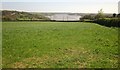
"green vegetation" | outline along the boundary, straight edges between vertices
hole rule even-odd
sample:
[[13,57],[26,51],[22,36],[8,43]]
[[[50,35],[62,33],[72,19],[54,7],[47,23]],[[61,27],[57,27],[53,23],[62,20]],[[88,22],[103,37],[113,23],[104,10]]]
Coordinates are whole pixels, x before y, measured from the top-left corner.
[[120,19],[118,18],[106,18],[102,19],[99,19],[95,21],[97,23],[101,25],[107,26],[110,27],[120,27]]
[[69,68],[114,68],[118,67],[118,28],[110,28],[96,24],[83,22],[3,22],[3,42],[3,48],[2,46],[3,53],[2,51],[3,57],[2,59],[3,63],[3,68]]
[[110,18],[110,14],[108,15],[109,14],[104,14],[102,9],[100,9],[97,14],[90,14],[84,15],[81,19],[81,21],[84,21],[89,20],[89,21],[93,20],[93,21],[101,18],[105,18],[109,16]]
[[111,17],[110,13],[109,15],[106,15],[104,14],[102,9],[101,8],[98,12],[98,14],[94,15],[88,14],[90,15],[86,15],[79,19],[82,21],[89,22],[94,22],[99,24],[102,25],[109,27],[120,27],[120,22],[119,13],[118,15],[114,13]]
[[98,12],[98,13],[95,17],[95,19],[104,18],[105,18],[105,16],[102,9],[101,8]]
[[50,20],[50,19],[42,15],[33,14],[26,12],[12,11],[3,10],[2,13],[2,21],[26,21],[24,20],[28,21],[41,20]]

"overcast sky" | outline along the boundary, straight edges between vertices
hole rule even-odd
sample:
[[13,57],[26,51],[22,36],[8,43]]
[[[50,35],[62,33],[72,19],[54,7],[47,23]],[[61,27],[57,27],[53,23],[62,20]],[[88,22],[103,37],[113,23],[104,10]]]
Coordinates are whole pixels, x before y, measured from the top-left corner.
[[15,1],[11,0],[2,0],[2,9],[7,10],[15,10],[22,11],[37,12],[65,12],[80,13],[96,13],[99,11],[97,10],[103,9],[104,13],[118,13],[118,1],[120,0],[13,0]]

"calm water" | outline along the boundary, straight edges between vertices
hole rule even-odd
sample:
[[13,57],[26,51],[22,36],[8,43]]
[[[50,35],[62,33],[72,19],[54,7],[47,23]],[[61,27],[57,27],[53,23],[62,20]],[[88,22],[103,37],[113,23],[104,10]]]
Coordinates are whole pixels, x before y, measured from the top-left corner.
[[65,21],[70,20],[68,21],[72,20],[70,21],[78,20],[82,17],[78,15],[74,15],[64,14],[55,14],[51,16],[46,16],[48,17],[52,20],[59,20],[63,21],[64,20]]

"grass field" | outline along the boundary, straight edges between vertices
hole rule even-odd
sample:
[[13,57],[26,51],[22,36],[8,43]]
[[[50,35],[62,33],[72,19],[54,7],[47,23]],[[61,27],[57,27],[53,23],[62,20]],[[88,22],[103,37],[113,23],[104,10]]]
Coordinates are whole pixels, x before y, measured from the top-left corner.
[[118,67],[118,28],[110,28],[98,25],[99,24],[80,22],[3,22],[2,27],[3,25],[3,32],[2,37],[3,35],[2,43],[3,41],[2,50],[2,56],[3,68],[102,68],[114,68]]

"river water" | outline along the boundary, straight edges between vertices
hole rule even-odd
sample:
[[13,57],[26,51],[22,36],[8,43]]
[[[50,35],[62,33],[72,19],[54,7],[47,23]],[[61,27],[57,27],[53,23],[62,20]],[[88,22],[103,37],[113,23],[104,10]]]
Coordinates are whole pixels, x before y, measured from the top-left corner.
[[67,21],[75,21],[80,20],[81,16],[73,14],[72,15],[66,14],[54,14],[50,16],[45,16],[48,17],[52,20]]

